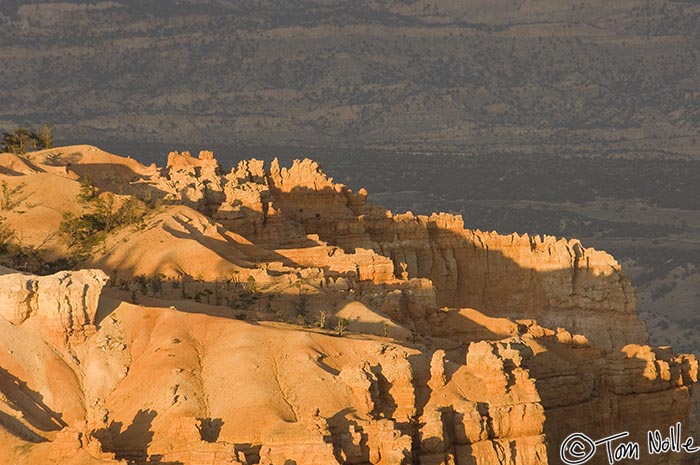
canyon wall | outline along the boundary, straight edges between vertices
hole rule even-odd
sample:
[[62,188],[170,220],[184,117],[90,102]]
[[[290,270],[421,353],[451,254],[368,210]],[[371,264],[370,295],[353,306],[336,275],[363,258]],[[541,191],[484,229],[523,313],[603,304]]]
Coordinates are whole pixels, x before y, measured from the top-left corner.
[[[49,362],[22,373],[22,381],[8,373],[0,377],[0,411],[12,412],[35,436],[34,454],[46,453],[57,463],[69,463],[76,454],[98,463],[111,463],[116,459],[138,464],[151,463],[154,456],[162,463],[205,464],[217,463],[266,464],[370,463],[375,464],[558,464],[558,447],[572,431],[596,437],[629,430],[633,438],[643,442],[645,431],[681,422],[694,433],[696,428],[698,363],[693,356],[673,354],[671,350],[629,344],[612,353],[590,344],[583,336],[530,323],[512,323],[518,334],[507,336],[502,320],[475,314],[461,316],[482,323],[478,331],[460,330],[461,335],[475,341],[465,346],[437,348],[435,342],[404,346],[388,340],[336,337],[320,332],[303,332],[290,327],[259,325],[213,316],[121,303],[98,327],[88,324],[87,338],[74,339],[70,348],[47,332],[46,341],[54,347],[54,357],[81,381],[70,392],[86,409],[74,415],[51,414],[62,422],[55,429],[41,426],[48,412],[58,412],[60,389],[53,383],[42,385],[39,381],[57,375]],[[64,308],[72,308],[77,322],[83,313],[94,316],[94,306],[84,307],[86,295],[96,296],[104,282],[100,271],[82,271],[43,278],[23,275],[4,275],[6,282],[39,282],[39,292],[61,293],[62,306],[33,311],[19,324],[14,312],[2,314],[15,333],[29,338],[37,326],[56,329],[60,321],[65,334],[74,331],[75,324],[62,316]],[[3,367],[21,367],[24,354],[7,349],[0,358]],[[79,284],[87,293],[70,292],[70,286],[51,289],[46,284],[58,279]],[[0,414],[0,429],[28,439],[24,433]],[[686,456],[666,453],[658,463],[681,464]],[[33,400],[39,391],[48,402],[38,411]],[[598,454],[590,463],[606,464],[605,455]],[[492,336],[483,340],[483,330],[491,331]]]
[[[645,343],[647,338],[646,330],[636,314],[636,298],[630,282],[617,262],[607,253],[584,247],[579,241],[548,236],[508,235],[465,229],[462,216],[443,213],[425,216],[408,213],[394,214],[379,206],[367,204],[367,192],[363,189],[356,193],[327,177],[316,162],[306,159],[284,169],[275,159],[268,169],[258,160],[243,161],[227,175],[193,175],[189,185],[224,186],[216,188],[222,195],[217,202],[199,206],[229,229],[243,235],[256,243],[277,249],[299,248],[296,258],[308,253],[319,267],[329,266],[330,260],[319,260],[312,246],[332,246],[344,250],[348,267],[358,266],[359,280],[389,281],[386,265],[393,265],[393,278],[428,278],[434,286],[437,306],[474,308],[488,314],[506,316],[515,319],[536,319],[544,324],[583,334],[600,346],[610,348],[632,343]],[[182,172],[172,166],[172,155],[169,178],[177,178]],[[210,163],[209,158],[203,161],[188,157],[191,163]],[[194,199],[206,198],[201,191]]]
[[[569,435],[578,431],[595,439],[627,430],[630,439],[645,444],[647,431],[681,423],[687,434],[698,435],[698,363],[696,357],[646,345],[646,331],[636,314],[634,291],[617,262],[607,253],[586,248],[577,240],[468,230],[460,216],[397,214],[367,203],[367,193],[332,182],[312,160],[297,161],[289,168],[248,159],[225,174],[209,151],[197,157],[172,152],[165,170],[144,170],[138,178],[112,185],[139,185],[129,192],[157,192],[163,202],[141,225],[116,230],[84,263],[103,267],[39,276],[0,270],[0,445],[0,462],[82,465],[104,463],[195,465],[225,464],[538,465],[561,463],[559,449]],[[682,465],[693,459],[686,454],[671,452],[647,458],[657,464]],[[588,464],[608,463],[603,449]],[[71,169],[80,170],[79,159],[73,156]],[[154,276],[160,288],[148,290]]]

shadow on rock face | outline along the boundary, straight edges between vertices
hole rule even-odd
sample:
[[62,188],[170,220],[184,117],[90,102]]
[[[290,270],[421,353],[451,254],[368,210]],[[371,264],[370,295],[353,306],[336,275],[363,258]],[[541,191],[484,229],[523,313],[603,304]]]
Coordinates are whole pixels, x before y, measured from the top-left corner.
[[[54,411],[44,403],[42,394],[29,388],[26,382],[9,373],[6,369],[0,367],[0,392],[10,408],[21,412],[23,418],[31,427],[44,432],[57,431],[67,426],[60,413]],[[25,437],[32,442],[43,442],[42,438],[28,428],[20,421],[3,413],[0,419],[0,423],[4,424],[20,437]]]
[[114,453],[117,460],[127,460],[127,462],[145,463],[149,463],[148,448],[153,438],[152,423],[157,414],[155,410],[139,410],[134,417],[131,424],[127,428],[122,431],[123,425],[121,422],[112,422],[109,427],[97,430],[93,432],[93,436],[99,441],[104,451]]
[[219,437],[224,421],[220,418],[213,419],[211,418],[198,418],[199,425],[197,427],[200,433],[202,440],[206,442],[213,443],[217,441]]

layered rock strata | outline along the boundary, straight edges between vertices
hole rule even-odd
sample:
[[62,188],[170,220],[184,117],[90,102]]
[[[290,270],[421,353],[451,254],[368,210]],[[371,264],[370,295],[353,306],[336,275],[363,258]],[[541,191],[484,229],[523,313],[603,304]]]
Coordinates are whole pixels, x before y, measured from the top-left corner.
[[[295,161],[290,168],[280,167],[276,159],[266,170],[263,162],[254,159],[242,162],[226,176],[216,175],[216,170],[194,174],[188,163],[190,186],[200,186],[195,199],[203,200],[214,185],[217,192],[222,191],[225,199],[199,206],[229,229],[241,234],[256,243],[280,250],[280,254],[303,266],[316,265],[346,276],[353,271],[354,279],[381,282],[411,278],[428,278],[434,286],[437,306],[476,308],[487,313],[518,319],[536,318],[543,324],[583,334],[598,345],[609,348],[646,341],[646,330],[636,314],[636,298],[630,282],[617,262],[607,253],[584,247],[578,240],[558,239],[552,236],[504,235],[465,229],[461,216],[441,213],[428,216],[392,213],[382,207],[367,204],[367,192],[363,189],[356,193],[327,177],[316,162],[309,160]],[[170,160],[169,178],[180,179],[184,170]],[[333,247],[346,253],[334,256]]]
[[[689,434],[698,434],[698,363],[695,357],[645,345],[646,333],[636,314],[634,292],[614,258],[574,240],[489,233],[465,229],[461,216],[397,214],[367,203],[367,191],[355,192],[327,177],[316,163],[305,159],[287,168],[255,160],[243,161],[226,174],[209,151],[197,157],[172,152],[165,170],[140,170],[139,190],[160,193],[167,202],[140,227],[115,232],[92,260],[128,284],[103,290],[108,275],[98,270],[63,272],[44,277],[0,271],[0,445],[0,463],[112,464],[226,464],[537,465],[560,463],[559,449],[568,435],[577,431],[594,439],[628,430],[630,439],[644,444],[647,431],[681,423]],[[657,464],[682,465],[694,457],[671,452],[652,457]],[[136,262],[146,258],[156,257],[147,279]],[[587,463],[607,464],[603,449]],[[70,169],[80,172],[79,159]]]
[[30,276],[18,273],[0,275],[0,314],[13,325],[20,325],[32,316],[41,321],[41,326],[48,331],[51,339],[56,345],[64,346],[71,342],[82,342],[95,332],[94,324],[100,294],[109,277],[100,270],[83,270],[74,272],[61,272],[48,276]]

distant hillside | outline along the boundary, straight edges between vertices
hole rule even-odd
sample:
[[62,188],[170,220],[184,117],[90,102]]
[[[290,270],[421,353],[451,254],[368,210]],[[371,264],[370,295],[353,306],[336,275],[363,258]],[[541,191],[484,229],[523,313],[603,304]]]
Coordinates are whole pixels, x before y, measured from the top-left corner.
[[0,128],[52,122],[59,138],[104,143],[176,142],[261,145],[336,146],[413,150],[649,157],[700,157],[697,138],[700,121],[700,47],[700,5],[690,1],[598,1],[578,3],[544,0],[450,2],[446,0],[362,1],[134,1],[65,2],[3,1],[0,5]]

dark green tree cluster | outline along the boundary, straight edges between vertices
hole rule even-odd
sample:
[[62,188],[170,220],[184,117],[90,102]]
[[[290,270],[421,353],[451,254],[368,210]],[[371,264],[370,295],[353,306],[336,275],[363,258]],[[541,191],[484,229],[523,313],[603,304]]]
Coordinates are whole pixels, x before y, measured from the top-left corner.
[[119,227],[141,223],[148,207],[139,199],[131,197],[121,202],[111,193],[98,194],[97,189],[88,177],[84,177],[81,182],[78,200],[84,211],[79,215],[72,212],[65,212],[59,228],[59,232],[64,241],[73,252],[80,257],[85,256],[95,246],[103,241],[109,232]]
[[163,297],[163,280],[165,277],[162,273],[158,273],[151,276],[147,276],[144,274],[136,275],[132,280],[121,280],[119,283],[119,288],[123,290],[131,292],[132,303],[138,304],[137,293],[138,292],[145,296],[150,295],[154,297]]
[[17,128],[10,132],[3,132],[3,142],[2,151],[18,154],[24,154],[31,150],[39,150],[53,148],[53,132],[51,126],[45,124],[35,131],[31,131],[25,128]]

